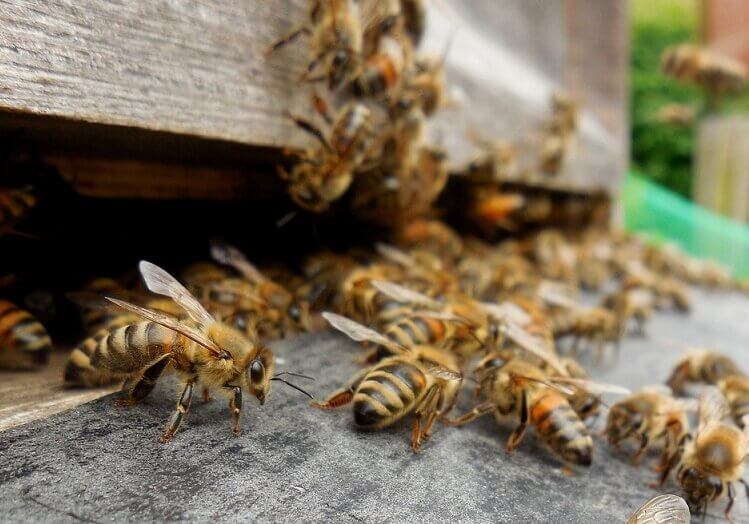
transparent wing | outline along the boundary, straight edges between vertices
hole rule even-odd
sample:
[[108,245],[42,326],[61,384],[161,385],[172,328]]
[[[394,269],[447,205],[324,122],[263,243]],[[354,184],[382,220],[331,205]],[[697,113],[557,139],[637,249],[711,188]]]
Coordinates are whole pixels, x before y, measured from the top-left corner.
[[575,300],[573,291],[567,286],[561,283],[547,280],[542,282],[538,287],[537,293],[543,301],[550,305],[573,309],[577,307],[577,301]]
[[640,388],[640,392],[655,393],[661,395],[668,396],[672,396],[673,392],[669,386],[662,384],[652,384]]
[[711,424],[718,423],[723,419],[726,414],[726,401],[719,389],[713,386],[706,386],[702,391],[699,398],[698,421],[697,436]]
[[527,381],[536,383],[541,384],[560,393],[567,396],[571,396],[575,394],[575,390],[549,380],[544,380],[536,378],[523,375],[513,374],[512,376],[513,380],[520,382],[521,381]]
[[435,300],[428,296],[392,282],[381,280],[374,280],[370,282],[377,290],[397,301],[409,304],[414,304],[435,309],[443,308],[443,304]]
[[255,283],[259,283],[265,281],[266,277],[252,264],[240,250],[230,244],[214,240],[211,242],[210,251],[212,257],[219,263],[230,266],[238,271],[248,280]]
[[114,298],[107,297],[108,300],[124,309],[136,314],[147,320],[149,320],[181,334],[192,340],[198,344],[217,354],[222,354],[221,350],[214,342],[207,338],[204,334],[188,325],[182,323],[173,317]]
[[375,246],[377,252],[383,257],[390,261],[405,267],[412,267],[417,265],[415,260],[409,255],[396,247],[382,243],[377,243]]
[[203,327],[211,325],[215,320],[192,294],[170,274],[156,265],[146,261],[139,262],[139,268],[148,289],[154,293],[169,297],[185,310],[189,317],[198,324]]
[[546,362],[558,373],[562,376],[567,376],[568,372],[558,357],[549,351],[536,339],[530,335],[524,330],[518,326],[511,323],[504,323],[501,327],[506,336],[514,342],[521,348]]
[[606,393],[622,395],[627,395],[632,394],[630,390],[622,386],[584,379],[565,377],[556,377],[548,379],[555,383],[569,384],[570,385],[583,390],[595,396],[601,395]]
[[351,339],[359,342],[368,341],[387,347],[397,353],[408,353],[407,349],[373,330],[346,317],[330,312],[323,312],[322,316],[336,329],[347,335]]
[[509,301],[504,302],[500,303],[481,302],[480,305],[484,310],[488,314],[499,320],[512,322],[520,326],[527,326],[532,320],[528,313],[514,303]]
[[679,496],[671,494],[666,494],[657,496],[649,500],[637,510],[629,519],[628,524],[689,524],[691,520],[689,507],[683,498]]
[[436,366],[429,369],[428,373],[436,378],[449,381],[458,381],[463,379],[461,374],[446,368],[438,366]]

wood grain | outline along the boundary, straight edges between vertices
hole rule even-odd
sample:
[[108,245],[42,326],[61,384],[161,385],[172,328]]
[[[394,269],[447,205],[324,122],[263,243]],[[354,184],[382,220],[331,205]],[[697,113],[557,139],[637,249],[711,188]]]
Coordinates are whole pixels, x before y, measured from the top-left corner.
[[[104,125],[121,126],[265,147],[300,147],[309,142],[283,115],[283,111],[309,112],[309,90],[297,82],[306,57],[306,42],[300,41],[265,59],[263,52],[267,44],[305,19],[305,0],[160,0],[133,2],[118,0],[0,0],[0,110]],[[618,1],[571,0],[548,2],[518,0],[461,2],[457,0],[442,0],[429,9],[429,30],[422,48],[440,53],[454,34],[446,68],[448,80],[464,101],[460,110],[445,111],[434,120],[431,136],[449,149],[453,166],[458,168],[477,153],[465,134],[471,126],[482,130],[486,135],[531,141],[548,111],[548,96],[561,87],[579,88],[590,108],[584,115],[578,152],[568,169],[557,179],[542,182],[573,189],[615,188],[623,172],[621,160],[626,153],[625,115],[626,11]]]
[[57,350],[52,356],[50,364],[44,369],[33,372],[15,372],[0,370],[0,431],[15,427],[71,409],[77,406],[116,391],[119,386],[83,390],[79,389],[64,389],[63,384],[63,372],[67,357],[67,352]]

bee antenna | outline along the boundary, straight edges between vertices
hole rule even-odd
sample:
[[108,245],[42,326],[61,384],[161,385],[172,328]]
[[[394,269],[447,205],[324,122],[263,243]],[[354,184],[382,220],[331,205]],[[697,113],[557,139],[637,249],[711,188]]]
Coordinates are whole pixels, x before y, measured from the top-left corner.
[[309,398],[313,400],[314,400],[314,397],[309,393],[300,387],[283,379],[276,376],[275,376],[269,380],[274,381],[279,381],[300,392],[307,396]]
[[285,375],[297,377],[313,381],[316,379],[313,377],[309,376],[298,373],[288,371],[284,371],[282,372],[277,373],[272,377],[274,378],[279,377]]

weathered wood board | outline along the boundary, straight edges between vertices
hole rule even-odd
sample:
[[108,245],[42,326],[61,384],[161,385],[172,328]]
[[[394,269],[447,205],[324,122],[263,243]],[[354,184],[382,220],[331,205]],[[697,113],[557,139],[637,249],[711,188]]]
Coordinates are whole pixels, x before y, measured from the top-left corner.
[[[130,128],[138,141],[137,129],[272,148],[305,146],[307,138],[284,117],[284,111],[309,112],[309,89],[297,81],[306,59],[306,43],[300,40],[266,60],[264,53],[267,44],[305,20],[305,0],[236,0],[123,2],[111,0],[0,0],[0,112],[56,118],[56,129],[46,141],[54,144],[59,134],[59,120]],[[626,155],[625,88],[627,21],[625,1],[568,0],[556,2],[516,0],[466,2],[442,0],[430,6],[429,29],[422,49],[440,53],[455,33],[445,71],[456,92],[462,92],[462,108],[443,112],[435,120],[431,135],[449,148],[453,165],[459,166],[475,153],[465,134],[473,126],[489,136],[532,140],[547,112],[550,93],[565,86],[579,93],[585,107],[578,151],[567,171],[552,184],[573,189],[615,189],[623,171]],[[116,155],[120,139],[107,133],[96,140],[113,140]]]

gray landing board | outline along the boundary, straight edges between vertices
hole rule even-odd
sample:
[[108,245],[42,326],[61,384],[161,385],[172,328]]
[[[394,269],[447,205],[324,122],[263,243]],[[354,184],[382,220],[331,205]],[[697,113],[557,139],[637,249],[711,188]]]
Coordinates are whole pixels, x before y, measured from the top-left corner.
[[[223,397],[206,404],[197,398],[181,431],[172,443],[163,446],[156,441],[173,407],[177,385],[166,380],[143,405],[127,410],[116,409],[110,396],[49,418],[0,434],[0,518],[4,521],[161,521],[165,520],[276,521],[355,521],[568,522],[591,523],[625,522],[632,510],[656,493],[645,485],[655,477],[647,466],[633,467],[623,455],[614,455],[598,437],[592,468],[565,476],[559,463],[530,431],[517,452],[508,458],[502,450],[511,424],[501,426],[488,416],[463,429],[439,429],[419,457],[409,452],[409,423],[379,433],[367,434],[353,430],[349,409],[327,414],[308,407],[304,397],[275,383],[269,401],[261,409],[248,400],[245,407],[244,434],[236,439],[229,434],[229,411]],[[697,292],[695,312],[688,316],[662,312],[648,326],[648,338],[629,337],[622,346],[619,362],[594,374],[633,388],[665,379],[680,350],[656,340],[668,337],[696,344],[711,345],[733,354],[748,369],[745,344],[749,338],[749,300],[734,294]],[[272,345],[285,363],[280,368],[312,374],[318,379],[310,388],[319,397],[332,390],[358,368],[353,360],[362,352],[335,334],[324,333]],[[733,512],[736,522],[749,522],[749,510],[742,488]],[[721,520],[723,503],[710,509],[707,521]],[[665,491],[677,491],[675,484],[667,484]]]

